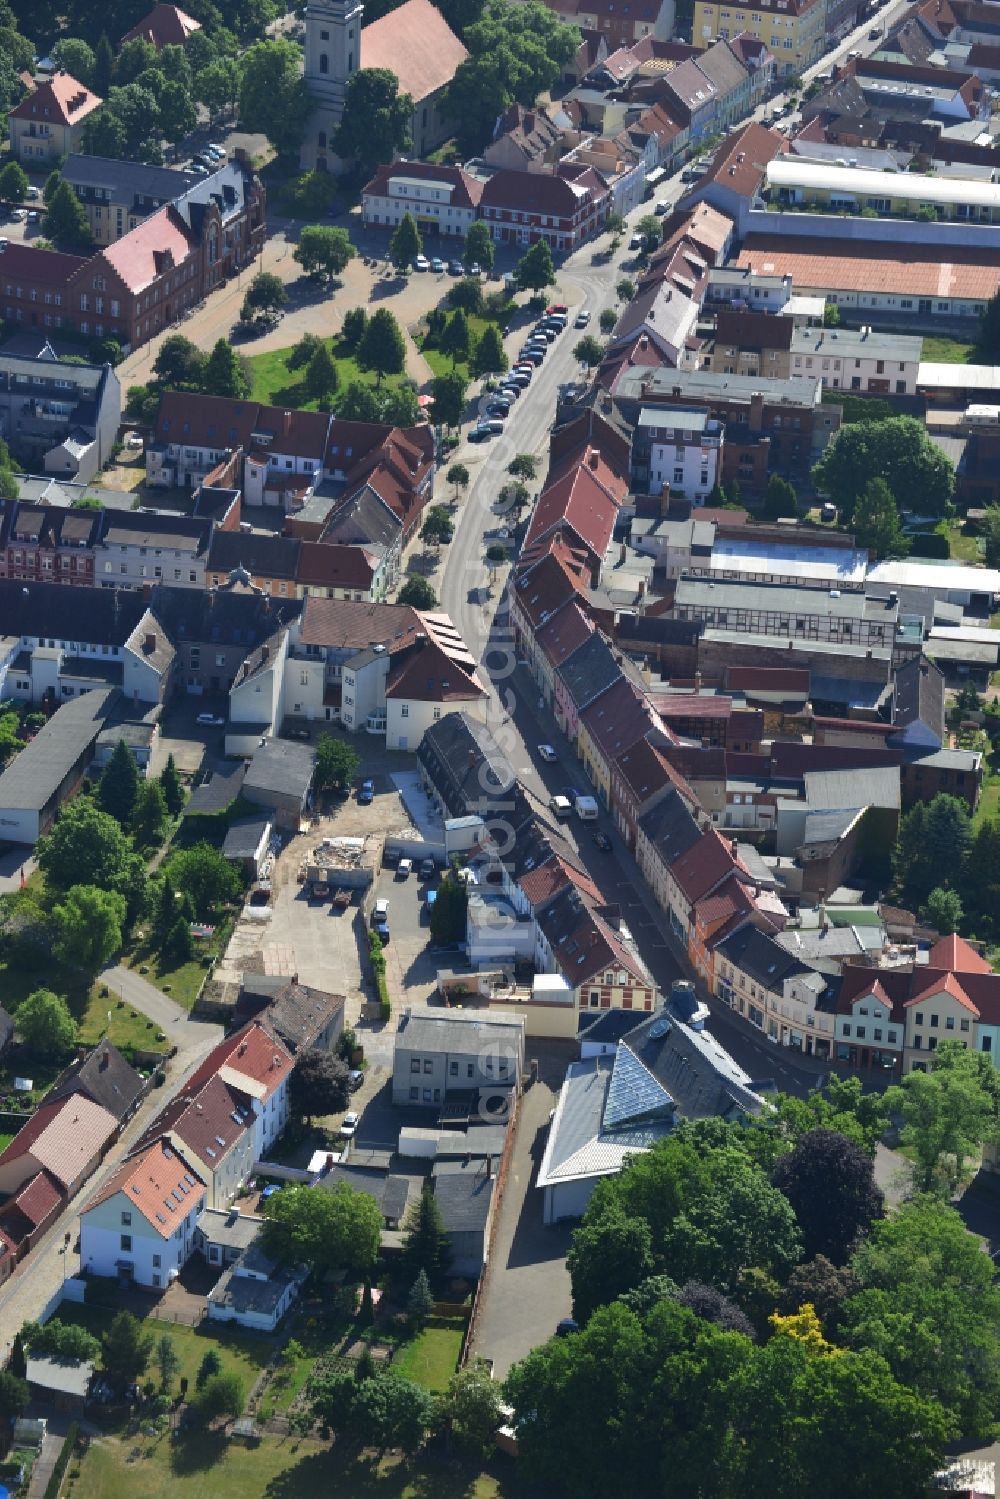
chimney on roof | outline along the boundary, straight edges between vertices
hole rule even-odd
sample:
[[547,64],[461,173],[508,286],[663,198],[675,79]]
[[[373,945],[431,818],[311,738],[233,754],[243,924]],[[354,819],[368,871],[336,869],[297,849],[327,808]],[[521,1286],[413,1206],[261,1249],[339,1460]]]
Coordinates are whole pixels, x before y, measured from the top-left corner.
[[240,1044],[237,1055],[242,1056],[246,1054],[247,1048],[247,1043],[244,1039]]
[[595,448],[590,451],[589,456],[589,465],[592,470],[596,470],[598,468],[600,456],[599,451]]
[[734,836],[730,842],[730,851],[733,859],[736,860],[738,857],[738,841]]
[[763,431],[763,419],[764,397],[762,392],[756,391],[751,394],[749,420],[749,427],[752,432],[759,434]]

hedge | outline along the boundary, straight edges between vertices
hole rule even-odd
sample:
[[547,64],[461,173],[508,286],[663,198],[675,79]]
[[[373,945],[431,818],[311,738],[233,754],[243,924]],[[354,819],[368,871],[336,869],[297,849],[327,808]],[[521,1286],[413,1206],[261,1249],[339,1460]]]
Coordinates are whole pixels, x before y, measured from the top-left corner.
[[950,556],[950,547],[948,537],[938,532],[917,532],[910,535],[910,556],[947,560]]
[[44,1492],[44,1499],[57,1499],[60,1487],[75,1446],[78,1433],[78,1423],[72,1422],[69,1426],[62,1448]]

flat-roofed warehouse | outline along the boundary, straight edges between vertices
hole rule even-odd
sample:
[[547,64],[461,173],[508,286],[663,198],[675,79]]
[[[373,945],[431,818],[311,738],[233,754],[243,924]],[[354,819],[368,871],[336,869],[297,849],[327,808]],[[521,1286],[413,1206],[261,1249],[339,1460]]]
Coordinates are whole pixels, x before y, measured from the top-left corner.
[[50,825],[60,805],[76,790],[92,760],[97,739],[104,727],[109,708],[120,695],[116,688],[88,691],[62,704],[33,740],[29,741],[0,776],[0,840],[32,846]]

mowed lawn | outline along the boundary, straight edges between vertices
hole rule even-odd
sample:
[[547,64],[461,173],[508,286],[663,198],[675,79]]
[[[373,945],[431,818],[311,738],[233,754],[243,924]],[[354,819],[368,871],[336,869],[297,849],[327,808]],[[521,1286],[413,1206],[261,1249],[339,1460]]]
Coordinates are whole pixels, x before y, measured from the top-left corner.
[[[269,1362],[274,1346],[273,1341],[265,1335],[229,1329],[226,1325],[207,1322],[196,1328],[168,1322],[149,1315],[143,1322],[144,1331],[153,1336],[155,1342],[165,1335],[169,1336],[180,1361],[175,1383],[185,1376],[193,1393],[198,1370],[206,1353],[212,1348],[218,1353],[224,1373],[237,1373],[247,1394],[263,1367]],[[109,1325],[115,1309],[91,1304],[80,1305],[63,1302],[57,1314],[61,1321],[81,1325],[99,1338]],[[146,1377],[156,1378],[155,1359],[151,1361]]]
[[939,363],[969,363],[974,361],[976,348],[973,344],[942,336],[924,336],[921,357],[923,361]]
[[420,1384],[435,1393],[442,1392],[447,1386],[456,1369],[465,1329],[464,1319],[430,1317],[422,1330],[413,1340],[403,1346],[393,1361],[394,1371]]
[[[289,348],[245,356],[252,384],[251,397],[263,403],[298,409],[315,410],[319,408],[319,402],[306,398],[303,386],[305,368],[290,369],[287,362],[293,350]],[[376,386],[376,374],[361,369],[353,355],[343,348],[341,339],[329,338],[324,341],[334,357],[338,376],[338,389],[341,393],[353,382]],[[403,376],[387,377],[382,380],[382,388],[391,388],[399,384]]]
[[439,1464],[423,1456],[404,1461],[397,1456],[345,1456],[314,1441],[265,1438],[251,1449],[216,1432],[193,1432],[173,1442],[167,1433],[153,1439],[95,1439],[82,1463],[80,1475],[73,1484],[73,1499],[117,1499],[126,1494],[148,1499],[270,1499],[311,1499],[334,1494],[339,1499],[474,1499],[527,1499],[528,1490],[518,1481],[513,1464],[499,1463],[495,1474],[455,1463]]
[[[435,376],[447,374],[457,371],[468,381],[471,377],[468,363],[464,361],[454,363],[450,354],[443,353],[435,347],[429,346],[425,338],[418,341],[422,354]],[[470,332],[470,344],[473,349],[484,331],[490,324],[490,320],[474,314],[467,314],[467,321]],[[446,312],[451,316],[451,309],[443,304]]]

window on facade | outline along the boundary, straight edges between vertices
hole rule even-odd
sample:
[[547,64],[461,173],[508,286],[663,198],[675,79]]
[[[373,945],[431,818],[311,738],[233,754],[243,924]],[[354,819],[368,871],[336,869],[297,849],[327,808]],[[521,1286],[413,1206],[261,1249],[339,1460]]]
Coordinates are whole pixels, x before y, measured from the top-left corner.
[[931,1014],[929,1022],[932,1028],[937,1028],[939,1024],[939,1018],[937,1014]]
[[161,1264],[161,1254],[154,1254],[152,1257],[152,1265],[155,1267],[159,1267]]
[[411,1058],[411,1073],[419,1073],[421,1064],[419,1058]]
[[131,1252],[132,1248],[132,1236],[129,1234],[122,1234],[120,1237],[120,1247],[123,1252]]
[[132,1220],[130,1211],[123,1211],[121,1214],[121,1223],[123,1227],[130,1227]]
[[430,1059],[424,1059],[423,1064],[423,1074],[430,1074],[433,1070],[433,1061]]

